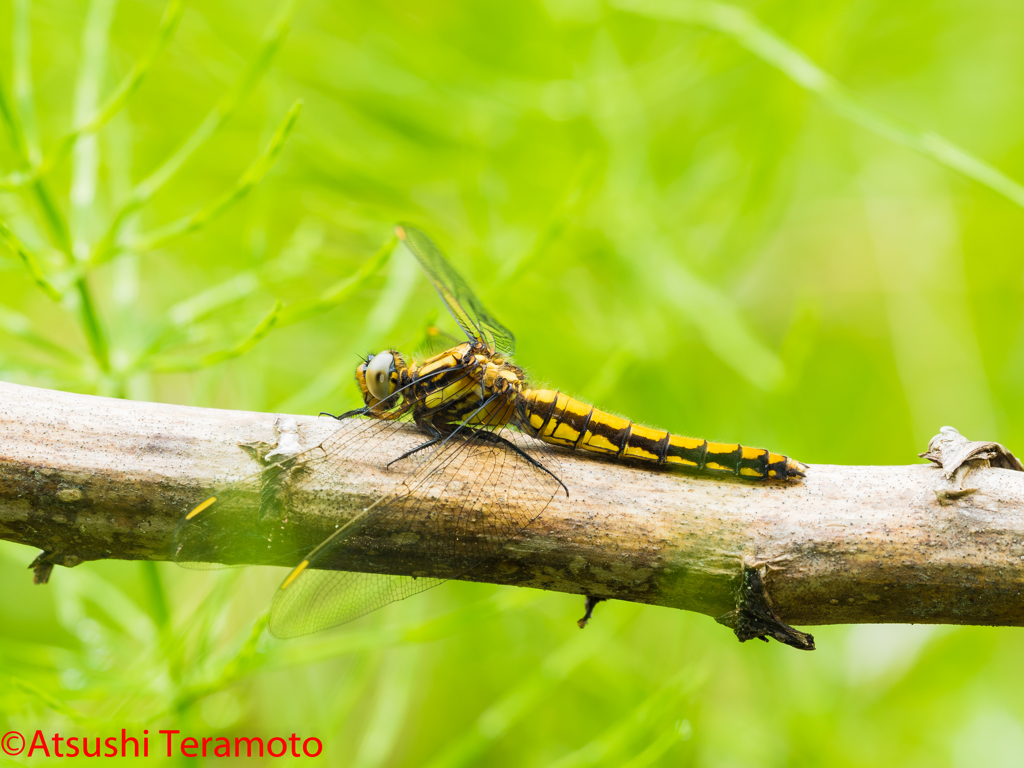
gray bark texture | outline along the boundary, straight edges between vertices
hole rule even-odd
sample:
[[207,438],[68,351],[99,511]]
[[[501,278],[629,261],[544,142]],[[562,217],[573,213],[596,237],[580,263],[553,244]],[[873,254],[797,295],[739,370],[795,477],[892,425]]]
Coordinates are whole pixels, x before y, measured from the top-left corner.
[[[813,647],[813,639],[786,626],[846,623],[928,623],[1024,626],[1024,471],[1006,450],[994,443],[969,443],[948,427],[934,440],[928,457],[943,466],[811,466],[802,483],[761,483],[659,470],[563,453],[559,475],[571,493],[556,495],[542,517],[466,577],[476,581],[537,588],[679,608],[707,614],[734,628],[741,640],[769,636],[799,647]],[[245,443],[317,445],[339,427],[332,419],[208,409],[117,400],[0,383],[0,538],[40,548],[36,580],[45,581],[53,564],[69,566],[97,558],[169,560],[171,534],[182,516],[219,486],[259,472],[262,466]],[[385,462],[424,440],[412,425],[366,455],[328,492],[338,499],[335,519],[310,521],[310,547],[381,494],[397,489],[403,474],[384,469]],[[389,567],[350,547],[331,562],[331,567],[429,576],[430,559],[417,560],[413,542],[411,554]]]

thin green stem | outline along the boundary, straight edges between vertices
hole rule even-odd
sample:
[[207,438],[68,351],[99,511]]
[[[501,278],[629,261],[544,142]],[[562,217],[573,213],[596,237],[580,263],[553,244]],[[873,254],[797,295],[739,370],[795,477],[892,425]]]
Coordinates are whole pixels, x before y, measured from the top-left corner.
[[222,690],[264,664],[265,654],[258,654],[259,643],[269,622],[269,613],[264,613],[254,623],[249,635],[236,654],[229,659],[216,677],[197,685],[190,686],[182,690],[175,704],[175,710],[182,711],[191,709],[196,702],[215,692]]
[[19,339],[31,346],[34,351],[47,353],[63,362],[77,365],[81,363],[81,358],[74,352],[32,331],[32,323],[27,317],[0,304],[0,330],[15,338]]
[[3,222],[0,222],[0,241],[9,251],[20,259],[36,284],[45,294],[58,303],[62,298],[61,294],[45,277],[35,257]]
[[254,293],[260,286],[260,279],[252,270],[237,274],[223,283],[211,287],[171,307],[166,313],[167,322],[128,366],[128,370],[135,371],[146,369],[149,360],[161,352],[180,335],[184,329],[195,326],[197,322],[212,313],[226,306],[243,300]]
[[211,111],[187,140],[151,174],[136,185],[128,199],[118,211],[107,231],[94,248],[96,261],[103,261],[109,258],[108,252],[116,250],[118,237],[129,218],[167,183],[193,154],[228,120],[261,80],[283,42],[295,12],[298,0],[282,0],[275,18],[268,27],[256,56],[247,66],[231,89]]
[[44,156],[42,161],[29,171],[19,171],[0,178],[0,189],[11,189],[23,187],[47,173],[67,156],[80,138],[99,130],[124,107],[130,97],[140,86],[175,34],[184,10],[184,0],[171,0],[165,11],[155,37],[151,44],[102,104],[85,119],[79,121],[75,128],[60,138]]
[[[102,372],[106,373],[110,371],[109,347],[85,275],[74,281],[74,291],[76,295],[80,322],[93,356]],[[44,180],[37,178],[31,185],[31,192],[40,210],[45,227],[57,247],[64,256],[68,265],[74,267],[76,263],[69,225],[66,218]],[[31,157],[23,153],[23,160],[31,165]]]
[[170,625],[170,611],[166,593],[164,588],[155,561],[141,561],[143,586],[148,594],[155,622],[162,634],[166,633]]
[[[103,372],[108,373],[111,369],[108,343],[93,300],[86,276],[82,275],[74,281],[74,286],[82,329],[87,339],[92,355]],[[76,267],[76,262],[67,221],[44,181],[40,179],[32,184],[32,190],[40,209],[48,231],[70,266]]]
[[156,562],[143,560],[140,564],[143,586],[148,595],[153,619],[159,633],[170,678],[177,693],[180,687],[183,668],[182,657],[175,643],[169,601]]
[[[81,63],[74,98],[74,121],[80,121],[95,110],[106,68],[109,51],[109,34],[117,0],[92,0],[82,32]],[[88,246],[83,237],[83,232],[95,217],[94,207],[97,176],[100,162],[98,141],[95,136],[91,136],[74,147],[71,173],[69,218],[71,225],[75,253],[80,255]]]
[[51,692],[23,679],[12,677],[7,681],[10,685],[19,689],[35,698],[45,707],[65,717],[81,727],[94,728],[101,727],[103,721],[84,715],[52,694]]
[[13,3],[12,26],[12,57],[13,61],[12,86],[15,107],[21,118],[25,143],[25,156],[32,164],[37,160],[39,153],[38,134],[36,125],[31,67],[31,30],[30,26],[31,0],[17,0]]
[[65,257],[68,264],[73,265],[75,261],[69,227],[65,216],[49,188],[42,180],[38,180],[32,184],[31,191],[39,208],[45,227],[58,249]]
[[104,102],[95,109],[88,118],[83,120],[71,131],[59,139],[54,146],[46,155],[36,171],[36,175],[44,175],[58,163],[63,160],[81,137],[96,132],[124,107],[131,95],[137,90],[175,34],[184,10],[184,0],[171,0],[166,9],[155,37],[150,46],[134,64],[130,70]]
[[562,236],[575,210],[588,201],[597,180],[597,164],[593,153],[587,153],[580,160],[571,176],[561,200],[553,207],[546,223],[538,235],[531,250],[522,258],[502,270],[489,292],[496,295],[505,290],[522,276],[534,268],[539,259],[544,256],[548,248]]
[[826,72],[800,51],[760,22],[755,16],[744,9],[730,5],[699,0],[611,0],[612,5],[620,10],[660,19],[675,21],[705,28],[727,35],[758,58],[777,69],[802,88],[818,96],[837,112],[864,128],[892,141],[914,150],[1002,195],[1019,206],[1024,207],[1024,186],[997,169],[935,133],[919,130],[873,107]]
[[364,263],[354,275],[330,287],[317,299],[290,305],[284,308],[278,321],[279,326],[284,327],[324,312],[338,305],[360,290],[387,263],[397,244],[397,238],[391,238],[369,259]]
[[[69,228],[65,217],[47,186],[40,178],[31,183],[31,193],[38,206],[46,229],[69,265],[74,266],[75,262]],[[93,355],[104,372],[110,370],[108,345],[97,315],[86,280],[83,276],[75,281],[74,288],[78,301],[81,323]],[[8,95],[0,77],[0,115],[7,126],[14,147],[24,164],[32,166],[32,152],[14,101]],[[30,264],[26,262],[29,272],[40,287],[51,296],[55,290],[44,278],[37,262]],[[22,246],[21,251],[13,251],[25,262],[23,253],[27,253]],[[23,51],[29,45],[26,39],[18,43]],[[18,34],[27,35],[27,21]]]
[[[167,313],[168,322],[127,368],[129,372],[150,369],[149,361],[175,341],[183,329],[194,326],[196,322],[229,305],[243,300],[254,293],[261,285],[260,277],[253,271],[236,274],[230,279],[172,307]],[[283,327],[329,310],[358,292],[387,262],[397,243],[397,239],[392,238],[362,265],[355,274],[329,288],[317,299],[283,307],[274,320],[274,327]],[[184,363],[158,364],[157,369],[162,371],[196,367],[198,360]]]
[[186,372],[200,370],[225,361],[241,356],[251,349],[269,333],[276,323],[282,308],[282,304],[278,299],[270,312],[245,339],[229,348],[212,352],[197,359],[154,364],[150,370],[157,373]]
[[109,373],[111,369],[109,349],[104,331],[93,301],[91,293],[86,278],[80,278],[75,284],[75,289],[78,296],[81,321],[93,356],[104,373]]
[[[150,234],[142,236],[126,245],[125,249],[137,252],[147,251],[162,247],[174,240],[198,230],[241,200],[260,182],[273,166],[279,156],[288,137],[293,130],[302,106],[302,100],[295,102],[277,128],[268,146],[253,162],[230,191],[193,214],[158,229]],[[107,252],[107,258],[117,253],[118,248]]]
[[0,114],[7,128],[12,145],[20,157],[27,162],[29,151],[24,132],[12,99],[6,88],[2,77],[0,77]]

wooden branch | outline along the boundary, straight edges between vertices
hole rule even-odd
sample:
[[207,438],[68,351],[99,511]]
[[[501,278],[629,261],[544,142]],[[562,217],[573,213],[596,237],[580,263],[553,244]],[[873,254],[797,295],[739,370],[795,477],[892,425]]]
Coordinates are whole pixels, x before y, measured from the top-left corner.
[[[876,623],[1024,624],[1024,472],[989,467],[981,450],[949,480],[943,469],[923,464],[885,467],[812,465],[802,484],[764,484],[696,476],[564,454],[560,474],[571,496],[556,496],[541,519],[469,576],[472,580],[538,588],[687,609],[716,617],[736,629],[741,638],[769,635],[801,647],[800,633],[788,638],[779,619],[795,624]],[[308,449],[338,428],[331,419],[229,411],[114,400],[0,383],[0,537],[42,549],[36,573],[45,579],[52,564],[72,565],[97,558],[167,560],[171,533],[181,516],[216,486],[260,471],[260,463],[239,444],[278,441],[282,435]],[[402,473],[382,470],[384,455],[367,455],[337,487],[324,489],[338,499],[336,519],[309,523],[311,543],[364,507],[368,499],[397,487]],[[380,563],[361,550],[341,553],[331,567],[429,575],[430,560],[417,560],[415,542],[402,562]],[[390,458],[423,440],[412,427],[386,447]]]

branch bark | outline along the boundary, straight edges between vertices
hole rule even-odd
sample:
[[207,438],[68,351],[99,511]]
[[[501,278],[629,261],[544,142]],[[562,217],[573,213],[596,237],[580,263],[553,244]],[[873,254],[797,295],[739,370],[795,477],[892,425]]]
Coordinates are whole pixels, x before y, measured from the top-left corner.
[[[801,484],[760,484],[662,471],[565,454],[560,474],[571,494],[556,496],[542,518],[468,577],[478,581],[538,588],[687,609],[716,617],[735,628],[788,641],[760,625],[765,616],[800,625],[847,623],[930,623],[1024,626],[1024,472],[974,465],[951,486],[941,469],[925,464],[886,467],[812,465]],[[305,449],[317,445],[337,427],[330,419],[207,409],[116,400],[0,383],[0,538],[41,548],[36,575],[48,576],[48,567],[104,558],[165,560],[169,558],[171,533],[181,516],[218,486],[258,472],[262,466],[240,444],[279,441],[282,428]],[[366,505],[367,499],[396,488],[402,475],[380,469],[386,456],[368,454],[337,487],[325,489],[338,498],[337,519],[310,522],[310,544]],[[360,550],[341,553],[331,567],[429,575],[429,561],[418,561],[413,553],[401,562],[381,563]],[[412,427],[386,448],[390,459],[423,440]]]

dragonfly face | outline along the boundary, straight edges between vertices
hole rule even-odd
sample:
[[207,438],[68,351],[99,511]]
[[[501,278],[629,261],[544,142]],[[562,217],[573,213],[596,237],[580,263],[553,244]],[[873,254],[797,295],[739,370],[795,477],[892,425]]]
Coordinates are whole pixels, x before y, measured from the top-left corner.
[[396,350],[385,350],[377,355],[370,355],[357,368],[356,379],[367,407],[371,409],[378,408],[400,388],[406,384],[410,372],[403,358]]
[[[537,519],[558,491],[569,492],[557,477],[559,449],[580,450],[657,467],[672,467],[757,480],[786,480],[803,477],[806,466],[783,455],[735,444],[712,443],[638,425],[554,391],[530,389],[522,370],[512,363],[515,337],[484,309],[465,283],[425,234],[408,227],[397,227],[397,234],[416,258],[468,340],[419,363],[389,349],[367,358],[357,367],[356,376],[365,406],[340,416],[337,432],[315,448],[267,467],[262,473],[230,486],[191,510],[175,530],[173,558],[183,565],[216,562],[298,562],[276,594],[271,607],[270,630],[280,638],[300,635],[340,624],[452,578],[464,577]],[[421,430],[427,441],[386,464],[406,473],[398,491],[376,498],[309,551],[308,531],[294,520],[337,520],[333,500],[317,494],[317,477],[342,478],[355,461],[379,448],[387,455],[395,433],[410,422]],[[372,540],[370,573],[340,572],[327,567],[376,526],[382,533]],[[404,533],[421,542],[420,556],[427,558],[416,577],[387,575],[388,565],[408,561]]]

